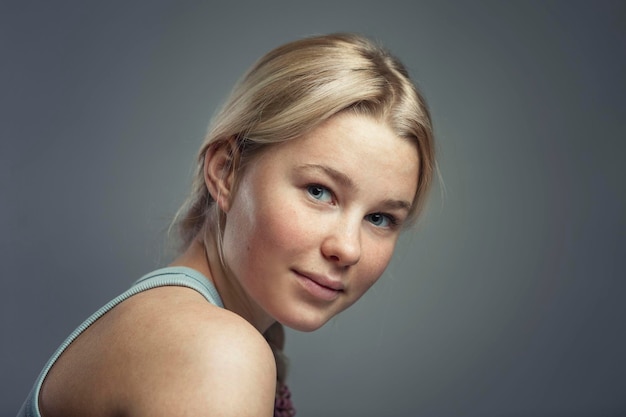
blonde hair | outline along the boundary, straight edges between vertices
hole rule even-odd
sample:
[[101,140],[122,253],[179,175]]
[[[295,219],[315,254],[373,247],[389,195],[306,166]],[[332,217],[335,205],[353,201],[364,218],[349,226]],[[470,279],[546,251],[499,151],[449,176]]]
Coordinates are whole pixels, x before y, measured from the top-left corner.
[[296,138],[340,112],[351,111],[376,118],[388,124],[397,135],[413,142],[417,149],[420,167],[416,194],[409,217],[414,218],[422,207],[435,170],[433,134],[429,112],[424,100],[411,81],[403,64],[383,48],[364,37],[354,34],[333,34],[297,40],[274,49],[258,60],[236,85],[226,102],[213,120],[200,151],[191,195],[176,215],[174,222],[178,227],[183,248],[188,246],[205,229],[217,232],[216,241],[220,248],[223,215],[204,184],[204,160],[208,147],[235,139],[238,150],[238,163],[228,168],[239,172],[259,152],[272,144]]

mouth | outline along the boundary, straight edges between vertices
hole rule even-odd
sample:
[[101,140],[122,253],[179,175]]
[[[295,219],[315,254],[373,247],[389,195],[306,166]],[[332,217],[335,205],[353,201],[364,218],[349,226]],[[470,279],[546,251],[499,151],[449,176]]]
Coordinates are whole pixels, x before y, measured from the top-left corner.
[[308,293],[317,298],[328,301],[336,300],[344,291],[344,286],[340,281],[329,278],[325,276],[301,271],[293,270],[299,281]]

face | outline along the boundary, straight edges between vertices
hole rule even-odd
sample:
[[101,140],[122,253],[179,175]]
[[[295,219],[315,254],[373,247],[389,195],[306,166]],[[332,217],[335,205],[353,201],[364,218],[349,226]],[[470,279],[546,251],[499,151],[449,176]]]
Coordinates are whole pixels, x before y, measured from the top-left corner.
[[418,159],[416,147],[407,140],[396,136],[389,127],[368,117],[345,113],[334,117],[301,138],[274,145],[255,159],[243,172],[227,212],[223,243],[224,260],[232,275],[230,279],[241,304],[246,306],[254,321],[275,320],[295,329],[305,331],[315,330],[359,299],[379,278],[390,261],[395,244],[416,192],[418,172]]

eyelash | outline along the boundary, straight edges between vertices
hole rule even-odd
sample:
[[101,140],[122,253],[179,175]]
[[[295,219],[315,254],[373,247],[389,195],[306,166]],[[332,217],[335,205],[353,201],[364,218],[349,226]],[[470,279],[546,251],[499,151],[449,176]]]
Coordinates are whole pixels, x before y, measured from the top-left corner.
[[[399,223],[395,216],[389,214],[381,213],[371,213],[373,214],[368,214],[366,217],[374,226],[379,227],[392,229],[398,226]],[[373,216],[381,216],[382,218],[386,218],[389,223],[387,226],[379,226],[377,225],[371,220]]]
[[323,192],[327,192],[331,201],[329,202],[333,204],[334,204],[335,199],[334,195],[330,189],[322,185],[318,184],[310,184],[306,186],[307,193],[314,199],[319,201],[323,201],[321,199],[317,198],[311,190],[315,189],[319,191],[320,190]]
[[[366,215],[365,218],[376,227],[391,229],[395,228],[400,224],[396,217],[390,214],[382,213],[378,212]],[[333,192],[328,188],[322,185],[318,184],[306,184],[306,190],[310,197],[318,201],[325,201],[315,196],[315,194],[319,194],[319,190],[320,191],[328,193],[329,199],[329,203],[335,205],[335,198]],[[385,226],[380,226],[376,224],[373,220],[373,216],[379,216],[384,219],[386,219],[389,224]],[[311,190],[315,190],[318,192],[315,193]]]

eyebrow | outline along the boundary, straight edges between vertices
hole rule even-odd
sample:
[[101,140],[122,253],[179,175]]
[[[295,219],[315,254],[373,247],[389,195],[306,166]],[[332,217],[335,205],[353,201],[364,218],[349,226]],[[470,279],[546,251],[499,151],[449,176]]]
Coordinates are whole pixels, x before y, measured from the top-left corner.
[[[298,167],[298,170],[310,170],[321,171],[330,177],[342,186],[348,188],[359,189],[349,176],[333,168],[326,165],[316,164],[305,164]],[[382,202],[382,206],[390,210],[399,209],[409,211],[413,205],[409,202],[404,200],[387,199]]]
[[349,188],[356,189],[358,188],[354,183],[349,176],[337,170],[326,165],[314,164],[305,164],[297,168],[303,170],[311,170],[320,171],[324,173],[330,177],[335,181],[344,187]]
[[390,210],[399,209],[410,211],[412,204],[404,200],[387,199],[381,204],[385,207]]

